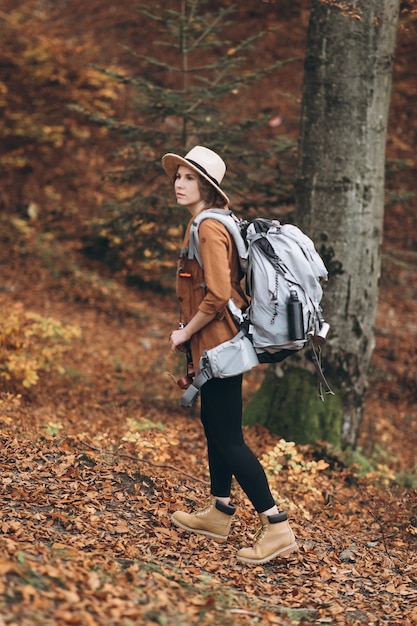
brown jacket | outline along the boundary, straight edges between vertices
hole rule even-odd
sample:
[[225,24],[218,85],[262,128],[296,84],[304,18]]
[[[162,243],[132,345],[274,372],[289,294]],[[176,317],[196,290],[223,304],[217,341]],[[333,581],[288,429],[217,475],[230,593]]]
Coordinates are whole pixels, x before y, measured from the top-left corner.
[[[240,283],[242,278],[237,251],[230,234],[224,225],[217,220],[210,218],[202,221],[199,227],[199,245],[203,266],[203,270],[195,259],[189,260],[186,253],[179,262],[177,277],[177,293],[182,314],[182,322],[187,323],[199,310],[207,314],[217,313],[215,318],[211,322],[192,337],[191,344],[194,365],[197,369],[202,352],[232,338],[237,332],[237,326],[227,307],[228,301],[232,297],[237,307],[243,310],[249,305]],[[183,243],[184,250],[188,247],[189,239],[189,233],[193,218],[191,218],[187,227]]]

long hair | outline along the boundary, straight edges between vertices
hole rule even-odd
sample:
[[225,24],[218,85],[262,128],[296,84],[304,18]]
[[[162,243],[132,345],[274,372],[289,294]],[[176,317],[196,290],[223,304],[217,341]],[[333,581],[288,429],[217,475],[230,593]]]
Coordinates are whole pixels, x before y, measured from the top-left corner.
[[217,192],[217,190],[212,186],[210,182],[203,177],[199,175],[198,178],[198,183],[201,197],[207,209],[211,207],[219,208],[223,208],[227,204],[223,196]]

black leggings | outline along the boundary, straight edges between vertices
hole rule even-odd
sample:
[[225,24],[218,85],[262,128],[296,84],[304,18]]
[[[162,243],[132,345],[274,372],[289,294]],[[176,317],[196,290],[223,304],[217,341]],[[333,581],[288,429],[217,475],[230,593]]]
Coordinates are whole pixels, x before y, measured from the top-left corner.
[[242,375],[230,378],[220,379],[214,378],[206,382],[201,389],[201,418],[207,441],[208,456],[211,485],[211,494],[220,497],[229,497],[231,488],[232,476],[234,476],[259,514],[274,506],[275,502],[271,493],[264,470],[258,459],[244,441],[242,429]]

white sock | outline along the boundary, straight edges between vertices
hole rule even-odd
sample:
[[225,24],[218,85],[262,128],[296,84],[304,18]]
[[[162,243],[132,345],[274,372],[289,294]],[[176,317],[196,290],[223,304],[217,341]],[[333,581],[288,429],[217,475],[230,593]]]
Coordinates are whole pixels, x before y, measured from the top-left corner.
[[278,509],[276,505],[274,505],[274,506],[267,510],[261,513],[263,515],[269,516],[278,514],[279,513]]
[[216,500],[226,505],[229,505],[230,503],[230,496],[228,497],[223,497],[213,496],[217,499]]

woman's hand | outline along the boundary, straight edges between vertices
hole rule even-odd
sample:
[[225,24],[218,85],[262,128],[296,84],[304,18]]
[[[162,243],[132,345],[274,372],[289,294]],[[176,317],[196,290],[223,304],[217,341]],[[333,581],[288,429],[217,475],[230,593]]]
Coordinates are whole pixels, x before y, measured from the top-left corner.
[[215,318],[216,314],[206,314],[200,311],[199,310],[186,326],[172,332],[169,339],[172,352],[185,352],[186,350],[185,344],[190,340],[192,336],[207,325]]
[[189,339],[187,330],[183,329],[174,330],[171,334],[169,338],[171,350],[173,352],[185,352],[186,350],[185,344]]

